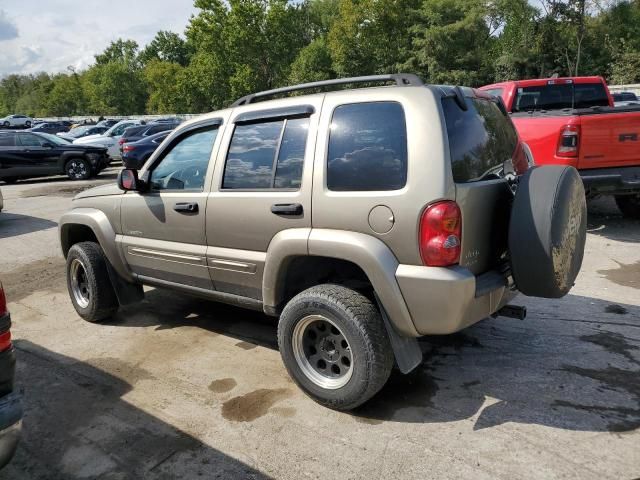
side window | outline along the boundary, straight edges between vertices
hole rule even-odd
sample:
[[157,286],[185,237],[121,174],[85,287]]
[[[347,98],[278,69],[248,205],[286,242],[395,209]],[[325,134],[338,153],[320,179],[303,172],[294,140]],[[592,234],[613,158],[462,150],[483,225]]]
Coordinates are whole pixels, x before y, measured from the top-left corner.
[[327,165],[327,185],[330,190],[339,191],[375,191],[396,190],[405,186],[407,177],[407,138],[404,112],[400,104],[393,102],[377,102],[344,105],[337,107],[334,111],[330,130]]
[[114,136],[121,136],[127,128],[128,128],[132,125],[126,124],[124,125],[122,125],[113,130],[111,135]]
[[296,189],[300,187],[303,167],[306,142],[308,134],[309,118],[300,118],[236,126],[227,157],[222,185],[222,189]]
[[170,129],[170,126],[166,125],[157,125],[146,130],[144,134],[144,136],[148,136],[165,131]]
[[152,190],[195,190],[202,191],[204,187],[204,182],[213,146],[218,131],[217,127],[200,130],[188,134],[171,147],[151,173],[150,181]]
[[20,134],[16,137],[18,138],[18,142],[21,146],[30,147],[41,147],[42,143],[41,139],[35,135],[29,134]]
[[7,133],[9,134],[4,134],[0,135],[0,147],[13,147],[16,145],[15,138],[15,134],[11,133]]

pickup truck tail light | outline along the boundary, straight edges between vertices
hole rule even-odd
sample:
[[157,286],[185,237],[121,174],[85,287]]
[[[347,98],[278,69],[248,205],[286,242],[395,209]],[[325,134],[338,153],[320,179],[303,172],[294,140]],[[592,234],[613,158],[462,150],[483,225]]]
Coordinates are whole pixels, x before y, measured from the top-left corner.
[[426,208],[421,217],[419,239],[420,252],[423,263],[428,266],[436,266],[441,267],[454,265],[459,263],[461,250],[461,243],[462,221],[460,208],[454,201],[441,201]]
[[556,153],[560,157],[577,157],[579,152],[580,136],[580,127],[576,125],[565,125],[561,130]]

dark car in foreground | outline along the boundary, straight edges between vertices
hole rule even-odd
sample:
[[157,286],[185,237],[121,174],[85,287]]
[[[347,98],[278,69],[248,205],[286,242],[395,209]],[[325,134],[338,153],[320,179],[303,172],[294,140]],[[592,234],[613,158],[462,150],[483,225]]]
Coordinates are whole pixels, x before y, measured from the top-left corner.
[[8,132],[0,132],[0,179],[7,183],[14,183],[16,180],[44,176],[65,174],[73,180],[84,180],[96,175],[110,164],[106,148],[84,145],[75,145],[54,135],[28,132]]
[[21,396],[14,388],[15,364],[15,352],[11,340],[11,320],[2,284],[0,282],[0,468],[4,467],[13,457],[20,437],[22,414]]
[[140,140],[123,144],[123,153],[122,157],[125,168],[140,169],[162,142],[172,131],[165,131],[150,136],[144,137]]

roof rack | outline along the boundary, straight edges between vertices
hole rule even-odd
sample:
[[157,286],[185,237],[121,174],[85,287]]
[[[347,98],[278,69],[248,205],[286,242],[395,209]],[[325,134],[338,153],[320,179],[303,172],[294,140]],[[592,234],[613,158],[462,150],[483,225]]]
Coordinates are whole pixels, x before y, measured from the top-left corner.
[[420,86],[424,85],[423,81],[415,74],[386,74],[382,75],[375,75],[335,79],[301,84],[269,90],[247,95],[235,101],[230,107],[235,107],[243,105],[247,105],[260,98],[302,90],[324,87],[360,83],[385,82],[395,82],[397,86]]

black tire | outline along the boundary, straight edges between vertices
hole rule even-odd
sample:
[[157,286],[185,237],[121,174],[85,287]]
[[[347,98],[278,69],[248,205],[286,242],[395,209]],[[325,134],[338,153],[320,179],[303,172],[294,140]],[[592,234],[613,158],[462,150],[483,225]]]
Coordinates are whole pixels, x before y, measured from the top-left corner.
[[15,184],[18,180],[18,178],[14,177],[6,177],[8,178],[3,178],[3,181],[7,184]]
[[640,193],[635,195],[621,195],[615,196],[615,200],[618,207],[624,217],[632,219],[640,219]]
[[92,169],[88,162],[84,159],[80,158],[72,158],[66,163],[65,168],[65,172],[71,180],[85,180],[90,178],[92,173]]
[[30,121],[29,121],[25,122],[26,129],[27,128],[31,128],[31,124],[32,125]]
[[[375,304],[361,293],[340,285],[324,284],[307,289],[296,296],[286,305],[279,320],[278,331],[278,342],[282,359],[291,377],[304,392],[317,402],[329,408],[344,411],[354,409],[374,396],[387,382],[394,363],[392,348],[380,313]],[[349,363],[350,374],[336,381],[347,381],[344,385],[326,388],[313,381],[305,371],[304,361],[297,360],[294,344],[297,344],[296,338],[306,338],[309,332],[303,329],[301,337],[295,332],[311,318],[320,318],[328,320],[330,329],[326,337],[310,341],[334,343],[335,338],[343,338],[347,344],[342,343],[343,352],[336,355],[328,353],[336,350],[318,348],[318,355],[325,355],[326,372],[338,366],[338,370],[346,365],[344,354],[350,356]],[[332,326],[337,327],[338,333],[343,337],[335,337]],[[305,355],[306,350],[298,349],[299,355],[302,350]],[[331,360],[328,355],[335,355]]]
[[517,287],[524,295],[546,298],[559,298],[567,294],[572,287],[581,268],[586,240],[586,227],[587,221],[585,192],[581,178],[575,168],[566,166],[542,166],[529,169],[520,179],[512,209],[509,230],[509,246],[512,273]]
[[[112,317],[119,308],[119,304],[108,274],[106,260],[100,246],[94,242],[81,242],[72,246],[67,255],[66,272],[68,290],[73,305],[78,314],[84,319],[92,323],[99,322]],[[86,292],[86,305],[77,296],[78,290],[74,285],[75,271],[78,262],[84,273],[83,281],[79,281],[81,294]]]
[[6,121],[3,124],[3,126],[7,128],[10,127],[10,122]]

